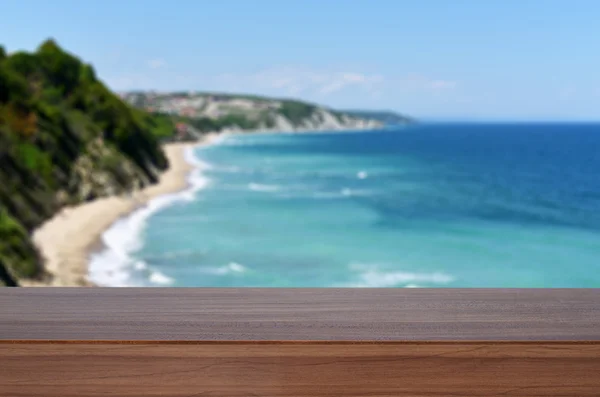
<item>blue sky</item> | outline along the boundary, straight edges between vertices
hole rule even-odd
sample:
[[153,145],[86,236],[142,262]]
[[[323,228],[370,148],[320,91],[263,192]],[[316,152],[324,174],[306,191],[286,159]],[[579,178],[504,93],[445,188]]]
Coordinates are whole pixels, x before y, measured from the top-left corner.
[[44,38],[53,37],[65,48],[93,64],[99,76],[113,89],[200,90],[252,93],[304,99],[339,108],[391,109],[421,118],[491,120],[600,120],[600,1],[592,0],[405,0],[85,0],[2,0],[2,34],[0,42],[10,52],[22,49],[33,50]]

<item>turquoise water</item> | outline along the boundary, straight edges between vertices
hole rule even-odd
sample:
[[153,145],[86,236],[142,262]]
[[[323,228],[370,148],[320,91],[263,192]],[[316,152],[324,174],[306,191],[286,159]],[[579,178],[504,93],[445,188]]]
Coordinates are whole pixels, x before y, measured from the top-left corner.
[[148,207],[119,222],[103,236],[110,249],[92,259],[92,278],[100,284],[235,287],[600,287],[600,125],[538,124],[518,125],[504,124],[433,124],[371,132],[307,134],[265,134],[228,136],[213,146],[198,149],[189,157],[197,166],[188,191],[159,198]]

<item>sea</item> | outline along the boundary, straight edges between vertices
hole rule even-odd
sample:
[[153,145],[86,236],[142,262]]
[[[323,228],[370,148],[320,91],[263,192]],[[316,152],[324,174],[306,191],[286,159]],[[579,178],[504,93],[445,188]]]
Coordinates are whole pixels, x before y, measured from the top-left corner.
[[393,287],[404,288],[457,287],[600,287],[600,124],[424,123],[372,131],[301,133],[264,133],[223,135],[215,144],[188,150],[186,159],[194,165],[187,190],[155,198],[149,205],[116,222],[103,236],[105,248],[90,258],[90,280],[103,286],[239,287]]

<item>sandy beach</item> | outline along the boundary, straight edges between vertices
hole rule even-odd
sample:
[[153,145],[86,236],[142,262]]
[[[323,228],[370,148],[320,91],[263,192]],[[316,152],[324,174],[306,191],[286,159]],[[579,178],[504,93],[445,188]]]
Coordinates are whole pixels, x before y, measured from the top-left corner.
[[37,229],[33,235],[33,240],[44,258],[45,267],[52,277],[44,282],[35,282],[22,280],[21,284],[25,286],[94,286],[88,280],[88,261],[90,252],[101,247],[101,234],[120,218],[127,215],[157,196],[175,192],[185,189],[187,185],[187,176],[193,167],[184,159],[184,152],[188,147],[207,144],[213,140],[216,135],[209,135],[202,142],[186,143],[175,143],[167,144],[163,147],[170,163],[170,168],[161,175],[158,183],[128,196],[117,196],[104,198],[77,206],[64,209]]

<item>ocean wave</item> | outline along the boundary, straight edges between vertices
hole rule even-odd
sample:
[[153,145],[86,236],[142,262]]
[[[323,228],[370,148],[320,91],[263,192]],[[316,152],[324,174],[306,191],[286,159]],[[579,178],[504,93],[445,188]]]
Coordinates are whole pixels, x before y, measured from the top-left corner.
[[133,265],[134,269],[139,270],[146,270],[148,267],[145,261],[135,261]]
[[358,277],[359,281],[355,283],[351,283],[346,287],[371,288],[400,287],[411,288],[418,288],[421,286],[416,283],[426,283],[438,285],[444,285],[453,282],[455,278],[442,272],[423,273],[387,270],[382,270],[380,266],[376,265],[355,264],[351,264],[350,269],[359,273]]
[[[147,284],[135,276],[143,270],[148,270],[148,264],[131,256],[143,246],[142,233],[146,226],[148,219],[154,214],[177,203],[193,201],[196,192],[206,187],[210,180],[202,174],[205,170],[210,169],[210,165],[195,156],[193,148],[189,147],[184,154],[184,159],[196,168],[188,178],[189,187],[181,192],[162,195],[151,200],[144,206],[133,212],[128,216],[117,221],[101,236],[105,249],[90,256],[89,277],[92,282],[102,286],[142,286]],[[149,284],[165,284],[166,276],[151,271],[148,280]]]
[[349,197],[353,196],[355,197],[359,196],[362,197],[371,196],[376,193],[375,192],[371,190],[357,189],[353,189],[345,188],[340,191],[340,192],[342,196]]
[[215,143],[221,146],[252,146],[255,144],[246,137],[242,137],[225,133],[218,136],[211,144]]
[[168,285],[173,283],[174,281],[173,279],[157,271],[153,271],[150,273],[149,280],[150,282],[157,285]]
[[273,192],[281,189],[277,186],[273,185],[267,185],[255,183],[248,183],[248,188],[253,191],[269,192]]
[[339,192],[311,192],[307,197],[314,199],[337,199],[344,198],[347,197],[343,194]]
[[241,264],[235,262],[231,262],[228,264],[223,266],[212,268],[207,268],[203,269],[204,272],[210,274],[215,275],[219,275],[224,276],[222,275],[240,274],[246,272],[247,268]]
[[207,254],[207,250],[196,250],[191,249],[187,250],[184,250],[165,252],[157,255],[153,255],[145,258],[153,261],[156,260],[168,260],[188,258],[197,257],[201,257]]
[[217,145],[221,145],[231,139],[233,135],[227,132],[223,132],[215,136],[214,136],[210,142],[211,146]]
[[235,166],[220,166],[214,168],[218,171],[229,173],[238,173],[243,171],[243,169],[239,167]]
[[313,189],[307,189],[304,191],[297,189],[279,193],[276,197],[283,199],[324,199],[333,200],[346,199],[350,197],[367,197],[378,193],[370,190],[346,189],[348,188],[337,191],[316,191]]
[[360,179],[366,179],[368,177],[368,173],[365,171],[361,171],[357,173],[357,178]]
[[282,193],[275,196],[280,199],[331,199],[329,200],[336,199],[334,200],[340,199],[345,197],[339,193],[333,192],[317,192],[295,193],[291,193]]

